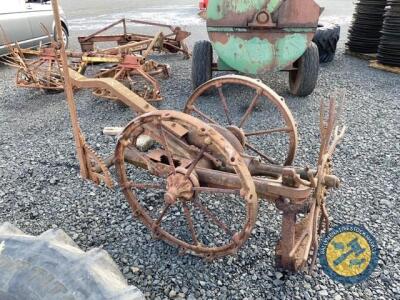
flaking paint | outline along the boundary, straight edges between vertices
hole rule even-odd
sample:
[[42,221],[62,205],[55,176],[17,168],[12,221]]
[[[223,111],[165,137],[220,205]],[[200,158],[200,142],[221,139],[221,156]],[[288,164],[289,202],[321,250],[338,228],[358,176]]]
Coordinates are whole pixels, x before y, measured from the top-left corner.
[[307,35],[305,34],[296,33],[292,34],[286,35],[280,39],[275,43],[275,47],[276,51],[275,52],[277,64],[275,68],[277,70],[283,69],[289,64],[295,61],[303,55],[307,48],[308,42]]
[[219,56],[226,64],[239,71],[251,74],[257,74],[260,67],[271,64],[273,61],[273,45],[267,40],[263,40],[256,37],[246,40],[236,36],[230,36],[227,43],[224,44],[219,42],[214,43],[213,46]]
[[226,16],[229,12],[238,13],[236,14],[244,13],[250,11],[258,11],[265,8],[270,12],[273,12],[279,5],[281,0],[210,0],[208,5],[207,12],[207,18],[213,20],[220,20]]
[[272,13],[273,12],[277,9],[277,6],[278,8],[280,4],[280,0],[270,0],[267,6],[267,8],[268,12]]
[[249,74],[261,74],[267,71],[274,71],[283,69],[302,56],[307,47],[307,35],[298,33],[287,34],[271,43],[268,39],[262,39],[258,37],[254,37],[250,39],[242,39],[241,37],[227,33],[227,43],[215,42],[212,45],[222,61],[234,69]]

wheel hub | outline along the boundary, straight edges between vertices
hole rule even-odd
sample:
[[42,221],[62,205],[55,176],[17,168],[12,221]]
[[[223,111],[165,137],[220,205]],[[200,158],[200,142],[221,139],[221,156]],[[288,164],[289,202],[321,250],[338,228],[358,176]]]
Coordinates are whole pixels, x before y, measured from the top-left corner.
[[195,192],[192,187],[199,187],[199,183],[197,177],[193,171],[188,177],[186,174],[187,170],[179,166],[175,171],[175,173],[169,175],[167,179],[166,191],[164,197],[164,202],[171,205],[174,204],[178,201],[189,201],[195,198]]

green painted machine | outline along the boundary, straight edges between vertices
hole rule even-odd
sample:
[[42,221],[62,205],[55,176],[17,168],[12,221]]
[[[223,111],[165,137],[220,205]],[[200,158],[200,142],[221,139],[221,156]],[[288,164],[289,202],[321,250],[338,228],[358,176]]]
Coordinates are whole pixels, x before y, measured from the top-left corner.
[[[318,21],[322,10],[313,0],[210,0],[207,9],[207,28],[210,41],[200,41],[195,44],[193,52],[192,75],[193,86],[196,88],[212,78],[212,71],[219,71],[232,70],[251,75],[259,75],[275,71],[288,71],[290,90],[292,94],[299,96],[307,96],[314,90],[318,76],[319,64],[318,49],[312,40],[318,25]],[[213,63],[213,48],[218,56],[217,62]]]

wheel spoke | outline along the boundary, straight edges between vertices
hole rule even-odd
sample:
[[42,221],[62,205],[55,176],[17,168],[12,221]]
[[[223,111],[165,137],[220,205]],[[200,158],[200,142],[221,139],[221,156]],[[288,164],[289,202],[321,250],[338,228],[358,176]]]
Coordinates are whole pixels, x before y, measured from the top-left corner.
[[166,153],[168,158],[169,165],[172,167],[174,175],[176,173],[175,166],[173,160],[172,155],[168,146],[168,145],[164,130],[161,123],[161,119],[159,125],[158,123],[159,129],[161,134],[160,135],[165,148]]
[[261,94],[261,91],[259,90],[257,90],[257,92],[255,96],[249,106],[245,113],[240,121],[239,125],[237,126],[240,128],[242,128],[244,124],[250,115],[256,105],[259,98]]
[[117,67],[112,67],[112,68],[101,71],[97,74],[96,73],[96,77],[104,77],[108,75],[108,74],[113,72],[117,70]]
[[266,130],[262,130],[258,131],[245,133],[245,136],[254,136],[265,135],[273,133],[282,132],[289,132],[293,131],[289,128],[285,127],[283,128],[279,128]]
[[171,205],[172,204],[166,204],[160,214],[160,215],[154,224],[157,228],[159,227],[161,223],[163,218],[166,214]]
[[221,86],[217,86],[219,96],[223,106],[224,112],[225,110],[225,114],[227,118],[227,120],[229,125],[232,125],[232,123],[229,110],[226,99],[224,95],[222,90],[222,86],[220,85]]
[[196,245],[198,245],[199,244],[194,226],[193,220],[190,212],[189,208],[185,202],[182,202],[184,212],[188,227],[191,233],[193,243]]
[[129,181],[125,186],[124,188],[126,189],[130,188],[139,189],[156,189],[163,190],[166,188],[160,184],[142,183],[132,182],[134,181]]
[[277,161],[261,152],[253,146],[250,144],[246,142],[246,147],[247,147],[251,150],[259,155],[266,160],[273,164],[279,165],[279,163]]
[[118,79],[125,70],[125,68],[122,68],[116,72],[113,78],[116,79]]
[[200,209],[206,216],[210,218],[212,222],[224,230],[226,234],[232,234],[231,230],[229,229],[227,225],[222,222],[223,221],[218,220],[217,216],[213,213],[207,208],[198,200],[196,200],[195,202],[194,200],[194,205]]
[[188,179],[190,175],[193,171],[196,166],[205,152],[207,145],[203,145],[200,151],[195,159],[191,162],[190,166],[185,175],[185,179]]
[[194,106],[192,106],[192,110],[196,112],[199,115],[205,119],[209,122],[215,124],[216,124],[218,123],[211,118],[202,112],[196,107]]

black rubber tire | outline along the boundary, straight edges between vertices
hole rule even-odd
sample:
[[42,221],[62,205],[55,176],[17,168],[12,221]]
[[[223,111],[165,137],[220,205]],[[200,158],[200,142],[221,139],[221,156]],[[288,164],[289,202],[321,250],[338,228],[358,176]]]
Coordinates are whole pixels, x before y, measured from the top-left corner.
[[[64,43],[65,49],[68,49],[69,43],[69,37],[67,29],[63,26],[62,25],[62,30],[63,34],[65,37]],[[54,39],[57,43],[58,40],[57,35],[55,29],[54,31]]]
[[212,79],[213,48],[210,42],[205,40],[201,40],[196,42],[193,49],[192,56],[192,83],[193,89],[195,89],[206,82]]
[[144,296],[136,287],[127,285],[126,281],[113,260],[104,250],[98,248],[90,250],[86,253],[81,250],[66,233],[61,230],[49,230],[37,237],[28,235],[9,223],[5,223],[0,226],[0,300],[52,300],[56,299],[65,300],[89,300],[105,299],[112,300],[144,300]]
[[290,91],[293,95],[303,97],[307,96],[311,94],[315,88],[318,80],[319,66],[319,58],[318,49],[316,45],[312,41],[305,53],[293,64],[298,69],[289,71],[289,81]]
[[333,61],[337,47],[338,42],[340,37],[340,26],[337,24],[326,22],[322,22],[318,24],[315,36],[314,35],[313,41],[318,47],[320,63],[327,63]]

